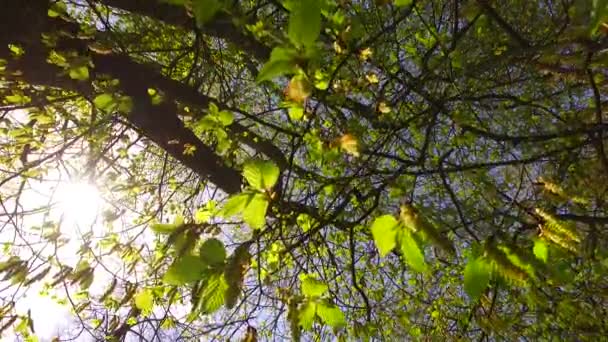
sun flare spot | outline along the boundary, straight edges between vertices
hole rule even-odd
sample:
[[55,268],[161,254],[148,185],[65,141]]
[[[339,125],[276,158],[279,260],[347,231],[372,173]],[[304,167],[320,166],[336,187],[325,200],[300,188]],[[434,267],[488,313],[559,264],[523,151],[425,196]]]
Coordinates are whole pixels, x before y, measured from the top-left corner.
[[66,233],[74,229],[81,230],[91,226],[95,223],[102,204],[102,199],[99,190],[92,184],[84,182],[70,182],[59,184],[56,191],[56,202],[63,222],[62,229]]

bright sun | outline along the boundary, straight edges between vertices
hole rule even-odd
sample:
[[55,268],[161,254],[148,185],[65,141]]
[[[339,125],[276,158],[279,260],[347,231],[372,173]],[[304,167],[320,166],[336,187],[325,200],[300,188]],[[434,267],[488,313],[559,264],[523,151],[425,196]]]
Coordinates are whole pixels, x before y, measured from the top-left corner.
[[84,182],[72,182],[68,183],[59,183],[55,196],[57,204],[63,219],[62,227],[66,228],[65,233],[85,229],[91,227],[95,222],[101,207],[102,201],[99,191],[94,185]]

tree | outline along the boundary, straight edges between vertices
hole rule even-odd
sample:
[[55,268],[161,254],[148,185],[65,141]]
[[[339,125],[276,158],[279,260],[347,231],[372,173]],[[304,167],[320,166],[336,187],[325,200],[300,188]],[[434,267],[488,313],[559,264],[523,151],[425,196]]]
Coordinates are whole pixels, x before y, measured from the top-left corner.
[[[608,9],[606,1],[362,1],[304,0],[300,1],[140,0],[4,0],[0,23],[1,174],[0,183],[1,232],[3,247],[0,331],[34,341],[36,321],[16,307],[23,293],[37,288],[73,309],[75,328],[57,338],[87,337],[96,340],[292,339],[297,340],[555,339],[594,340],[607,335],[606,309],[608,158],[606,152],[606,67]],[[57,208],[53,190],[67,184],[65,177],[95,186],[105,200],[94,223],[69,222],[70,212],[96,207],[76,191],[66,192],[71,207]],[[44,189],[50,198],[46,204],[34,195]]]

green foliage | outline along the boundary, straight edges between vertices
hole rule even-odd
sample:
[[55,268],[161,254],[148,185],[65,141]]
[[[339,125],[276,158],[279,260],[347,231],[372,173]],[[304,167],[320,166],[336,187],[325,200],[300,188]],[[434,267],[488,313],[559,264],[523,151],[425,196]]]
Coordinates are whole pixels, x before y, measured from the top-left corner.
[[163,277],[163,282],[169,285],[182,285],[195,282],[201,279],[204,275],[207,267],[204,261],[199,256],[191,255],[184,255],[174,260],[174,261],[167,270]]
[[395,5],[398,6],[408,6],[412,4],[413,0],[395,0]]
[[391,215],[383,215],[375,219],[371,227],[371,231],[375,242],[381,256],[383,257],[393,250],[397,244],[396,240],[398,228],[398,221]]
[[297,52],[291,48],[285,47],[275,47],[272,51],[269,60],[264,65],[257,75],[256,80],[257,82],[270,81],[276,77],[294,72],[296,65]]
[[270,190],[277,182],[279,175],[279,168],[273,163],[269,161],[253,160],[245,163],[243,170],[243,174],[251,187],[257,190]]
[[226,251],[223,243],[220,240],[213,238],[208,239],[201,245],[199,253],[202,261],[212,267],[222,266],[226,258]]
[[486,289],[490,281],[491,273],[491,269],[485,258],[481,257],[475,257],[477,258],[470,257],[464,270],[464,289],[465,291],[472,301],[477,301]]
[[294,45],[308,47],[314,44],[320,34],[321,28],[321,15],[320,0],[303,0],[294,2],[291,9],[288,26],[288,34],[289,38]]
[[206,280],[205,284],[202,291],[200,302],[200,306],[201,312],[205,314],[209,314],[214,312],[218,310],[224,304],[225,300],[225,293],[228,288],[228,284],[226,282],[222,273],[212,273]]
[[151,311],[153,307],[153,295],[151,291],[147,289],[144,289],[134,296],[135,306],[141,310],[145,312],[151,312]]
[[315,319],[317,308],[317,303],[313,301],[307,301],[302,307],[299,311],[298,320],[299,320],[299,324],[303,329],[308,331],[311,330]]
[[69,72],[69,76],[73,79],[79,80],[80,81],[84,81],[88,79],[89,77],[89,71],[87,66],[81,65],[83,66],[78,66],[71,68]]
[[114,103],[114,99],[112,95],[107,93],[102,93],[104,94],[97,95],[94,100],[93,102],[95,106],[103,111],[110,111]]
[[[607,335],[605,276],[608,271],[608,168],[605,111],[608,20],[607,1],[480,1],[416,0],[339,1],[333,0],[237,1],[209,0],[113,1],[7,1],[5,8],[23,8],[9,13],[0,33],[5,46],[0,51],[0,197],[2,237],[0,264],[0,339],[53,340],[32,328],[35,308],[25,314],[21,301],[39,292],[79,315],[58,339],[75,339],[67,332],[88,330],[93,340],[122,340],[141,329],[193,339],[207,331],[216,339],[274,340],[290,335],[295,340],[470,340],[600,340]],[[78,190],[61,191],[68,182],[90,183],[103,199],[96,200]],[[162,307],[161,319],[149,317]]]
[[425,261],[424,254],[417,242],[414,238],[411,233],[405,230],[403,230],[398,233],[397,238],[399,242],[400,250],[406,261],[409,266],[414,270],[418,272],[424,272],[428,270],[427,265]]
[[534,244],[533,251],[535,256],[540,260],[546,263],[548,260],[548,247],[546,243],[544,241],[540,239],[536,239],[535,241],[534,239]]
[[216,14],[222,7],[222,2],[219,0],[192,0],[192,9],[196,20],[197,26],[201,27],[207,22],[213,18]]
[[328,286],[324,283],[317,279],[311,275],[304,275],[302,278],[302,293],[307,297],[314,298],[323,296],[328,290]]

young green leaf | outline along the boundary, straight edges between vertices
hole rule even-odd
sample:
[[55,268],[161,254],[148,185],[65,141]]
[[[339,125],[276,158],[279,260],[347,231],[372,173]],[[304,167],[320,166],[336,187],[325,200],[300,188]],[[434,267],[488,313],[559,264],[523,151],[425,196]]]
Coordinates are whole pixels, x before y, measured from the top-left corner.
[[104,93],[95,97],[93,101],[94,105],[99,109],[105,111],[109,111],[111,106],[114,104],[114,100],[112,95],[108,93]]
[[386,256],[396,245],[396,239],[397,229],[399,224],[397,220],[391,215],[384,215],[375,219],[371,226],[371,230],[373,238],[378,249],[381,257]]
[[271,161],[253,160],[245,163],[243,173],[244,176],[253,188],[259,190],[269,190],[275,185],[278,179],[280,171],[278,167]]
[[170,234],[176,230],[180,225],[174,224],[167,224],[158,223],[150,225],[150,227],[155,233],[160,234]]
[[228,126],[232,124],[234,120],[234,116],[231,112],[227,111],[219,111],[217,116],[220,123],[224,126]]
[[226,257],[226,250],[223,243],[219,240],[215,238],[208,239],[201,245],[199,254],[203,262],[211,266],[218,266],[222,265],[225,261]]
[[79,66],[77,67],[71,68],[69,72],[69,76],[73,79],[79,80],[82,81],[87,80],[89,77],[89,71],[87,66]]
[[297,223],[300,228],[305,232],[306,232],[311,229],[311,228],[313,224],[313,220],[311,216],[307,214],[303,213],[299,214],[296,220]]
[[248,192],[244,192],[242,193],[236,194],[228,198],[228,199],[220,212],[221,216],[228,218],[234,216],[243,212],[251,200],[253,194]]
[[395,5],[399,7],[408,6],[414,1],[412,0],[395,0]]
[[340,328],[346,325],[346,321],[345,317],[343,313],[336,305],[327,303],[319,303],[317,306],[316,314],[320,317],[323,322],[333,328]]
[[400,249],[408,265],[414,270],[418,272],[425,272],[427,269],[427,264],[426,264],[423,251],[420,248],[416,240],[412,237],[411,233],[405,230],[399,231],[398,237]]
[[294,45],[307,47],[313,45],[319,36],[321,31],[321,15],[320,0],[302,0],[294,3],[289,19],[288,28],[288,37]]
[[317,308],[317,304],[312,301],[308,301],[300,308],[298,317],[299,319],[299,323],[302,328],[307,331],[311,330],[313,325],[316,314]]
[[269,203],[265,195],[261,193],[255,193],[243,211],[243,219],[251,228],[255,229],[259,229],[263,227],[266,222],[266,214]]
[[535,256],[540,260],[546,263],[548,259],[548,247],[546,242],[540,239],[536,239],[535,241],[534,239],[534,244],[533,251]]
[[310,275],[302,276],[302,291],[305,296],[310,297],[320,297],[328,291],[328,286],[324,283],[314,277]]
[[256,81],[257,83],[267,80],[271,80],[275,77],[293,72],[296,65],[295,59],[296,61],[297,54],[294,50],[281,47],[277,47],[272,50],[270,58],[264,65],[258,74]]
[[151,291],[147,289],[145,289],[140,292],[134,297],[135,305],[136,307],[145,312],[149,312],[152,310],[153,304],[153,297]]
[[208,314],[212,313],[216,311],[224,304],[225,298],[225,292],[228,286],[225,280],[222,272],[220,272],[211,274],[205,283],[204,288],[202,292],[201,299],[201,309],[203,313]]
[[173,262],[163,277],[163,282],[170,285],[181,285],[194,282],[203,278],[206,267],[205,263],[198,256],[188,255],[184,255]]
[[470,259],[465,268],[464,273],[464,290],[471,299],[471,300],[476,301],[487,287],[490,280],[491,270],[488,263],[481,256],[480,258]]

